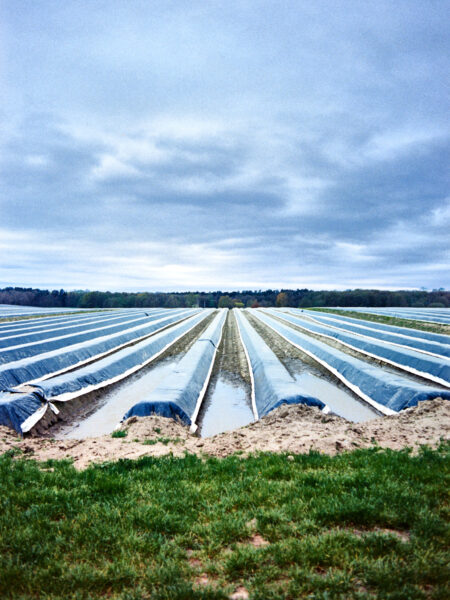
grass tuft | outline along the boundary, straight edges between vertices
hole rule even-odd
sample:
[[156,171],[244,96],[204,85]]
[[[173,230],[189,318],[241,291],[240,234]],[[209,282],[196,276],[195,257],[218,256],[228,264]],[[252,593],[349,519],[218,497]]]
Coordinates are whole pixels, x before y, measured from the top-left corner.
[[117,431],[113,431],[113,432],[111,435],[112,438],[123,438],[127,436],[128,434],[129,433],[125,430],[115,430]]

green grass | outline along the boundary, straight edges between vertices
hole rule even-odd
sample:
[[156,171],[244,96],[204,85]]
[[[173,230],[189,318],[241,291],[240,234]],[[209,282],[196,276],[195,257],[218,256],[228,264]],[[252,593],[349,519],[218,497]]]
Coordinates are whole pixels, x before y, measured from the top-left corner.
[[158,442],[168,446],[169,443],[173,443],[176,444],[181,442],[183,440],[180,438],[175,438],[159,437],[155,439],[147,439],[142,442],[145,445],[154,445],[158,443]]
[[111,437],[114,438],[125,438],[128,434],[129,433],[125,430],[116,430],[112,432]]
[[[449,445],[434,451],[424,448],[417,457],[406,451],[359,450],[334,457],[312,453],[288,459],[286,455],[262,454],[245,459],[233,456],[224,459],[185,457],[144,458],[96,465],[78,473],[68,460],[41,463],[9,455],[0,456],[0,598],[88,599],[93,598],[176,600],[227,598],[240,584],[245,586],[253,600],[382,598],[400,600],[449,598],[448,511]],[[256,533],[269,543],[258,547],[250,542]],[[206,585],[197,582],[201,575]]]
[[369,321],[401,327],[411,328],[424,331],[450,335],[450,326],[445,324],[429,323],[421,321],[416,321],[409,319],[404,319],[400,318],[353,311],[347,311],[336,309],[332,309],[321,307],[312,307],[303,310],[307,310],[323,312]]

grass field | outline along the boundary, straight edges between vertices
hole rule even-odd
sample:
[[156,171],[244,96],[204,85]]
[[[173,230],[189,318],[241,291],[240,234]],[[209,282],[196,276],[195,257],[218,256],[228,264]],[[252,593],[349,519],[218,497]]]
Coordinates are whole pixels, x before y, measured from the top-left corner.
[[224,459],[201,459],[193,456],[153,458],[96,465],[77,472],[68,460],[39,463],[20,456],[3,455],[0,459],[0,598],[104,598],[176,600],[228,598],[237,591],[254,599],[341,598],[448,599],[448,505],[449,445],[434,451],[425,448],[417,457],[406,451],[358,450],[332,457],[315,453],[292,456],[263,454],[245,459],[235,456]]
[[356,319],[382,323],[395,326],[411,328],[434,333],[450,335],[450,325],[445,324],[431,323],[409,319],[372,314],[373,313],[362,313],[360,312],[318,307],[316,308],[309,308],[305,310],[315,311],[339,315],[347,317],[351,317]]

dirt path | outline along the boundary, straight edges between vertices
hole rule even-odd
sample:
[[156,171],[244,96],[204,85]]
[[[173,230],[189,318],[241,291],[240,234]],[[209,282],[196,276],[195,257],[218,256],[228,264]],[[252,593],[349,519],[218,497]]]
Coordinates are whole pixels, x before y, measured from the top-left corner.
[[217,372],[220,371],[231,379],[238,379],[250,385],[251,381],[248,365],[244,350],[240,338],[237,325],[236,318],[233,311],[228,311],[228,315],[221,345],[219,349],[218,359],[214,370]]
[[252,420],[251,405],[251,381],[248,364],[239,334],[235,315],[232,311],[228,311],[221,342],[219,346],[209,385],[201,409],[198,420],[199,430],[204,435],[210,435],[210,413],[215,412],[213,431],[231,429],[248,422],[246,418],[246,407]]
[[169,454],[182,457],[185,452],[223,457],[238,451],[244,455],[259,451],[305,453],[311,449],[330,454],[377,445],[384,448],[400,449],[406,447],[417,449],[421,445],[438,446],[441,440],[450,440],[450,402],[439,398],[432,401],[423,402],[394,416],[375,419],[362,424],[355,424],[337,416],[324,415],[317,409],[302,405],[283,405],[259,421],[231,432],[204,439],[190,435],[188,429],[175,421],[161,417],[130,418],[121,428],[127,433],[125,438],[114,438],[107,436],[82,440],[60,440],[37,438],[20,439],[12,430],[0,426],[0,453],[11,451],[39,460],[71,458],[78,469],[84,468],[92,462],[101,462],[123,458],[134,459],[145,455],[158,456]]

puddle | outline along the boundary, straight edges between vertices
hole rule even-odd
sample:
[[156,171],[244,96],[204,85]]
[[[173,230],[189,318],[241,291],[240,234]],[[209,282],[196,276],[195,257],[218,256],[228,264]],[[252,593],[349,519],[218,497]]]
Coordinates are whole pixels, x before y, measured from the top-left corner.
[[58,434],[57,438],[72,438],[81,439],[103,435],[111,433],[124,416],[128,409],[138,402],[147,398],[149,394],[172,370],[176,364],[173,358],[145,370],[145,372],[136,374],[115,386],[102,397],[102,405],[96,411],[77,423],[63,428]]
[[214,387],[208,392],[199,422],[200,435],[203,437],[209,437],[226,431],[230,431],[249,424],[254,421],[253,415],[246,390],[243,386],[234,385],[220,376],[215,383]]
[[302,391],[321,400],[329,406],[332,411],[336,414],[354,422],[361,422],[376,418],[378,415],[368,406],[360,402],[349,393],[323,378],[317,376],[309,372],[305,371],[301,373],[293,376]]

